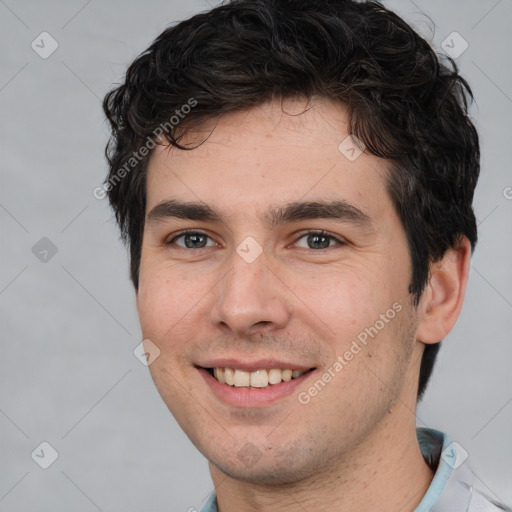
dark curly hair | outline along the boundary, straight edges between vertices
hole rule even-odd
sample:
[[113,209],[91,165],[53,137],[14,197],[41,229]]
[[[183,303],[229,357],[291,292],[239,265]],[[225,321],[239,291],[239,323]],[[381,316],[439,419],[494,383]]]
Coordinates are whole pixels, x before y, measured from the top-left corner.
[[[470,87],[460,75],[453,59],[440,56],[402,19],[379,3],[348,0],[235,0],[167,28],[129,67],[124,82],[106,95],[102,106],[113,131],[106,152],[110,168],[104,187],[130,252],[132,281],[137,290],[145,212],[147,162],[160,134],[166,143],[188,150],[179,143],[186,131],[206,120],[259,105],[274,98],[310,98],[317,96],[343,102],[348,108],[350,132],[363,142],[369,153],[391,161],[393,167],[388,177],[387,189],[406,231],[412,264],[412,279],[408,290],[416,307],[429,277],[430,263],[441,259],[446,250],[457,245],[461,236],[468,237],[473,250],[477,240],[477,226],[471,202],[479,173],[480,150],[477,132],[468,115],[468,103],[473,97]],[[423,396],[441,343],[425,345],[418,385],[418,400]]]

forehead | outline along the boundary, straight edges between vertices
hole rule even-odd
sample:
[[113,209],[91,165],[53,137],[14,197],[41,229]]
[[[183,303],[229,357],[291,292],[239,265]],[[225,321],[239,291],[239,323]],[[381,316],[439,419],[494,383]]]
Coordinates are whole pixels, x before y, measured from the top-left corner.
[[260,218],[270,208],[301,200],[314,201],[328,201],[345,200],[367,210],[371,216],[377,216],[391,206],[385,185],[390,163],[360,150],[350,137],[347,113],[343,105],[326,100],[313,100],[308,104],[300,100],[284,102],[269,102],[245,111],[226,115],[215,121],[205,123],[185,136],[182,144],[191,144],[192,150],[186,151],[171,147],[156,146],[148,164],[147,205],[148,211],[158,203],[167,200],[203,202],[228,215],[246,216],[257,211]]

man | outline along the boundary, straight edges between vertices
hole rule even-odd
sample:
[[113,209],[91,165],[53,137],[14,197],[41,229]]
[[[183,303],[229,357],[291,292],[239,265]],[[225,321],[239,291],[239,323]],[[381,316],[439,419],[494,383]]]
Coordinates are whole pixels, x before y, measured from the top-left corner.
[[432,48],[399,17],[375,2],[284,0],[233,1],[169,28],[129,67],[125,82],[107,95],[103,107],[114,131],[107,152],[111,171],[104,186],[130,250],[131,273],[150,371],[161,396],[184,431],[208,460],[215,489],[203,512],[356,510],[361,511],[493,511],[506,509],[475,489],[463,449],[437,430],[415,428],[415,409],[427,385],[440,343],[454,326],[463,304],[471,253],[478,239],[472,199],[479,172],[479,139],[466,111],[471,92],[453,62],[441,63]]

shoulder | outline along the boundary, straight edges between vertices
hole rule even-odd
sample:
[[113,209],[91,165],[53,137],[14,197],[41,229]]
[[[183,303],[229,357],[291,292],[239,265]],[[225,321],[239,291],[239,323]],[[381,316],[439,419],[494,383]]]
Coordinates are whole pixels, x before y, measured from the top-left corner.
[[449,511],[466,512],[512,512],[512,508],[505,506],[478,489],[479,485],[474,473],[467,460],[468,454],[459,443],[451,441],[447,435],[439,431],[425,428],[417,428],[417,434],[419,445],[426,462],[433,470],[435,474],[430,486],[415,512],[445,512]]
[[468,508],[468,512],[512,512],[512,508],[506,506],[497,502],[479,490],[473,489],[470,502]]

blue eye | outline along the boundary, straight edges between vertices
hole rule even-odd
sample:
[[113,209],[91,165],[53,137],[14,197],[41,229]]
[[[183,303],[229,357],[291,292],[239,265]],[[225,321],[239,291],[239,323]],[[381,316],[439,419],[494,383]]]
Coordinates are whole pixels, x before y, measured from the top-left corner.
[[[306,239],[307,246],[302,248],[320,250],[329,248],[333,245],[344,245],[344,242],[327,233],[323,231],[313,231],[300,236],[297,242],[302,239]],[[331,244],[332,241],[335,244]]]
[[[181,233],[166,243],[169,245],[173,244],[185,249],[201,249],[206,247],[210,247],[218,245],[206,234],[202,232],[190,230]],[[335,245],[346,245],[345,242],[323,231],[310,231],[300,236],[295,243],[296,246],[300,240],[305,240],[306,245],[297,245],[305,249],[324,250]],[[178,240],[183,240],[179,244]]]
[[[186,231],[177,236],[168,242],[168,244],[175,244],[181,247],[189,249],[198,249],[203,248],[208,246],[207,242],[210,237],[204,233],[196,231]],[[183,239],[184,245],[177,243],[178,239]],[[211,246],[217,245],[212,240],[213,244],[208,245]]]

